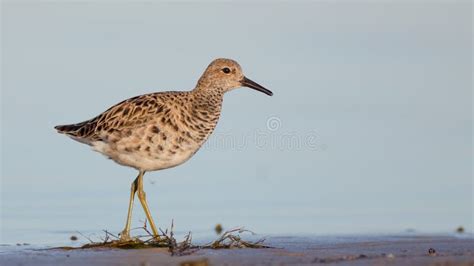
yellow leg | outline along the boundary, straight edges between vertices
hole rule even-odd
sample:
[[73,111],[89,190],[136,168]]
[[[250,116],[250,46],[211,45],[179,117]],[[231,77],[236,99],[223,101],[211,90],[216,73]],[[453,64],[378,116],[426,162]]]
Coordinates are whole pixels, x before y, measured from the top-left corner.
[[143,189],[143,176],[145,172],[144,171],[140,171],[140,173],[137,179],[138,179],[138,187],[137,189],[138,197],[141,203],[146,215],[152,230],[153,234],[155,238],[159,239],[158,232],[150,212],[148,205],[146,201],[146,195]]
[[138,186],[138,180],[139,176],[132,182],[131,187],[131,191],[129,203],[127,219],[125,228],[124,229],[120,234],[120,240],[123,241],[127,241],[131,240],[130,235],[131,220],[132,216],[132,212],[135,194],[137,190]]

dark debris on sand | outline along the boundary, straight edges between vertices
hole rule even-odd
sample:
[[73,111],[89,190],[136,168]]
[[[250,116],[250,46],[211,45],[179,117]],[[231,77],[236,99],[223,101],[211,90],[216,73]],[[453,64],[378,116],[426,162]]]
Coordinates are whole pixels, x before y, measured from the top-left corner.
[[141,229],[147,234],[143,235],[140,235],[129,241],[121,241],[119,237],[105,230],[105,237],[99,242],[94,241],[87,237],[85,237],[91,242],[80,247],[60,247],[55,249],[73,250],[78,249],[108,248],[127,249],[161,248],[167,248],[172,256],[181,256],[191,254],[200,249],[220,249],[243,248],[271,248],[268,246],[262,244],[266,239],[262,239],[255,241],[247,241],[243,240],[241,235],[245,233],[255,234],[254,233],[243,228],[237,228],[226,231],[216,240],[204,245],[196,245],[192,244],[192,236],[190,231],[182,241],[177,241],[174,235],[172,222],[170,231],[166,230],[164,231],[160,229],[161,233],[158,237],[152,235],[148,230],[145,222],[144,226],[136,229]]

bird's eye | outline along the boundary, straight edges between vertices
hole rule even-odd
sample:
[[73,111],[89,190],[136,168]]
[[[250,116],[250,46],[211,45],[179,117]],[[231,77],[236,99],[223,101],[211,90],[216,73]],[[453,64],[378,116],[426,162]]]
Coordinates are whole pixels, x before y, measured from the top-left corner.
[[226,67],[222,69],[223,72],[227,74],[231,72],[232,71],[228,68]]

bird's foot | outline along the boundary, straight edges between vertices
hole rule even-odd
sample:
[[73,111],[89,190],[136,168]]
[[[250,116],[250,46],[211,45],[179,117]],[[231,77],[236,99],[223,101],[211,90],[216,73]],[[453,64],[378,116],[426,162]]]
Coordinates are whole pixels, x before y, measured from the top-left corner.
[[124,230],[120,233],[120,237],[119,241],[122,242],[128,242],[132,240],[132,237],[131,239],[129,231],[125,230]]
[[153,241],[157,241],[158,242],[162,240],[162,238],[158,235],[154,235],[153,237]]

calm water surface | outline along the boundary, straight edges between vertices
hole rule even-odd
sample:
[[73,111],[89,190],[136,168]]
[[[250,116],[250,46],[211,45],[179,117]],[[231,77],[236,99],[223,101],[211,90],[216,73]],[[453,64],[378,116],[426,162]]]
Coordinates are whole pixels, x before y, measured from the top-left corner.
[[[145,189],[152,213],[159,227],[167,228],[174,219],[176,232],[192,231],[196,237],[211,237],[217,222],[227,228],[242,226],[264,235],[320,235],[397,233],[413,230],[418,233],[452,232],[460,225],[471,233],[473,224],[472,134],[472,6],[471,2],[377,1],[307,1],[299,3],[226,3],[172,4],[159,1],[136,3],[130,1],[46,2],[42,3],[3,1],[2,16],[1,151],[1,173],[0,244],[70,244],[69,236],[79,234],[101,236],[104,229],[116,233],[121,231],[125,223],[130,186],[137,173],[133,170],[119,166],[82,145],[56,133],[53,127],[58,124],[79,122],[99,114],[115,103],[136,95],[157,91],[191,89],[209,62],[216,57],[231,57],[240,62],[247,76],[275,92],[271,98],[248,89],[239,89],[226,94],[221,119],[207,146],[180,167],[145,175]],[[137,201],[132,226],[141,226],[145,217]],[[240,19],[229,19],[229,14],[247,14]]]

